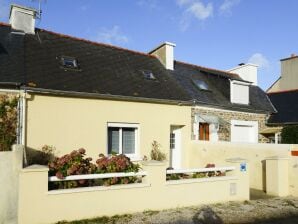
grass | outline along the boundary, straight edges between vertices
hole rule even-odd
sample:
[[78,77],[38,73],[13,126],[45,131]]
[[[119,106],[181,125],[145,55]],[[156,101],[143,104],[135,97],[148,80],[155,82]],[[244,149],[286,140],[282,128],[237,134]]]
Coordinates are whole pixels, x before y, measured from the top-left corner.
[[132,219],[132,215],[128,214],[123,214],[125,215],[117,215],[110,217],[105,216],[96,218],[88,219],[79,220],[75,221],[61,221],[56,224],[114,224],[119,220],[121,219],[122,222],[128,222]]

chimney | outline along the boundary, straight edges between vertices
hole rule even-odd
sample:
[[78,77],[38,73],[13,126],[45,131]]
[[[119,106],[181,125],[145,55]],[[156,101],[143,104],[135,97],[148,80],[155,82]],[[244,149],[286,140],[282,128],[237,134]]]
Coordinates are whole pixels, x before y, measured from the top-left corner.
[[291,56],[291,58],[293,58],[297,56],[295,53],[292,53]]
[[149,54],[157,56],[157,57],[164,66],[165,68],[170,70],[174,70],[174,48],[176,45],[176,44],[168,42],[165,42],[149,52]]
[[28,34],[35,34],[35,21],[37,13],[37,10],[36,10],[32,8],[22,6],[14,4],[12,4],[11,7],[10,11],[9,22],[12,28],[12,29],[16,30],[21,31]]
[[235,73],[239,75],[242,79],[247,81],[252,82],[252,85],[257,85],[257,71],[258,65],[253,64],[249,63],[240,63],[238,66],[227,71],[230,72]]

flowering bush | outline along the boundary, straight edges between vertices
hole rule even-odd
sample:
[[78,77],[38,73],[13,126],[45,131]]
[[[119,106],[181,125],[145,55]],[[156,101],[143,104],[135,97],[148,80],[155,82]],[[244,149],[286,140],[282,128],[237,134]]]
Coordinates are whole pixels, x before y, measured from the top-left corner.
[[[137,164],[133,164],[127,156],[123,155],[112,155],[111,157],[107,157],[102,154],[99,155],[99,159],[97,159],[96,164],[92,163],[92,158],[84,158],[86,151],[82,149],[72,151],[70,154],[67,154],[59,158],[55,158],[52,162],[49,163],[49,175],[51,176],[55,175],[57,178],[62,179],[67,176],[74,175],[107,173],[124,172],[138,172],[141,167]],[[125,184],[138,182],[141,180],[136,177],[113,177],[115,178],[110,178],[90,180],[68,181],[55,182],[50,184],[50,188],[53,189],[57,188],[61,189],[66,188],[82,187],[91,186],[100,186],[104,185],[106,186],[116,184]]]
[[[176,180],[185,179],[200,178],[204,178],[220,176],[225,176],[225,173],[220,171],[215,171],[217,172],[211,171],[209,172],[197,172],[190,174],[181,173],[175,174],[167,174],[166,176],[166,180]],[[215,164],[208,164],[204,167],[207,168],[215,168]],[[168,170],[173,170],[173,168],[168,168]]]
[[13,97],[14,98],[10,98],[6,95],[1,95],[0,98],[0,151],[9,151],[11,150],[11,146],[16,142],[17,120],[17,106],[18,102],[17,98]]

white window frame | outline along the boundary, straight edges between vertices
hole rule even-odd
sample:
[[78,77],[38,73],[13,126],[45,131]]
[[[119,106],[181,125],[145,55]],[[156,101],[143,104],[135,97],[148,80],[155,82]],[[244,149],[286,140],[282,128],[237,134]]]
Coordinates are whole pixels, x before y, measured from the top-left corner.
[[[243,82],[236,80],[230,80],[230,99],[231,103],[241,104],[248,105],[250,101],[249,100],[249,89],[250,83]],[[235,101],[234,90],[234,84],[238,85],[247,86],[248,90],[248,94],[246,102],[241,102]]]
[[140,125],[136,123],[126,123],[112,122],[108,122],[107,125],[107,140],[106,149],[107,155],[110,155],[108,151],[109,144],[108,137],[109,139],[108,132],[108,128],[110,127],[114,127],[119,128],[119,154],[123,154],[122,152],[122,128],[135,128],[135,153],[131,154],[124,154],[125,155],[133,159],[137,159],[139,154],[139,141]]

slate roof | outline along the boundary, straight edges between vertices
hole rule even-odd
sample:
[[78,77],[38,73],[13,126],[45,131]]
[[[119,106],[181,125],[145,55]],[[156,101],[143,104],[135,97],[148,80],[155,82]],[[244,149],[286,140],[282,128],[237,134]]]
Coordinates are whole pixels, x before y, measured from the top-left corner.
[[[10,81],[21,82],[28,86],[44,89],[105,94],[158,99],[185,101],[189,101],[189,96],[177,83],[164,68],[157,58],[147,54],[132,51],[108,45],[96,43],[66,36],[43,30],[36,29],[36,35],[16,35],[10,33],[10,27],[4,26],[0,26],[0,44],[1,50],[0,63],[1,69],[0,82],[6,82]],[[77,58],[80,69],[74,70],[61,68],[60,60],[62,55]],[[157,80],[146,80],[141,70],[148,70],[152,71]]]
[[296,90],[284,91],[280,92],[276,92],[268,93],[268,95],[275,108],[277,109],[278,113],[274,114],[272,114],[268,120],[268,124],[298,124],[298,89]]
[[[249,91],[249,98],[250,102],[249,105],[235,104],[230,102],[230,79],[235,80],[242,80],[238,75],[218,70],[215,70],[189,64],[183,62],[175,61],[175,69],[171,72],[176,79],[180,84],[197,103],[202,105],[207,104],[211,106],[215,106],[230,109],[244,111],[266,111],[271,113],[275,112],[275,111],[266,94],[262,89],[257,86],[251,85]],[[203,90],[199,90],[193,83],[192,79],[198,79],[204,81],[208,86],[209,91]]]
[[[105,44],[97,43],[36,28],[36,35],[17,35],[12,33],[9,25],[0,23],[0,84],[9,82],[22,83],[22,88],[26,88],[80,93],[103,94],[112,96],[148,99],[156,99],[191,103],[205,104],[235,110],[255,112],[274,112],[273,108],[265,93],[258,87],[250,86],[250,105],[238,105],[230,103],[230,90],[229,79],[242,80],[237,74],[227,72],[184,63],[176,61],[174,71],[166,70],[156,57],[148,54],[129,50]],[[79,70],[64,69],[60,64],[61,56],[68,56],[76,58],[79,64]],[[208,83],[211,91],[199,91],[190,81],[192,76],[196,76]],[[142,70],[151,70],[157,80],[148,80],[144,78]]]

